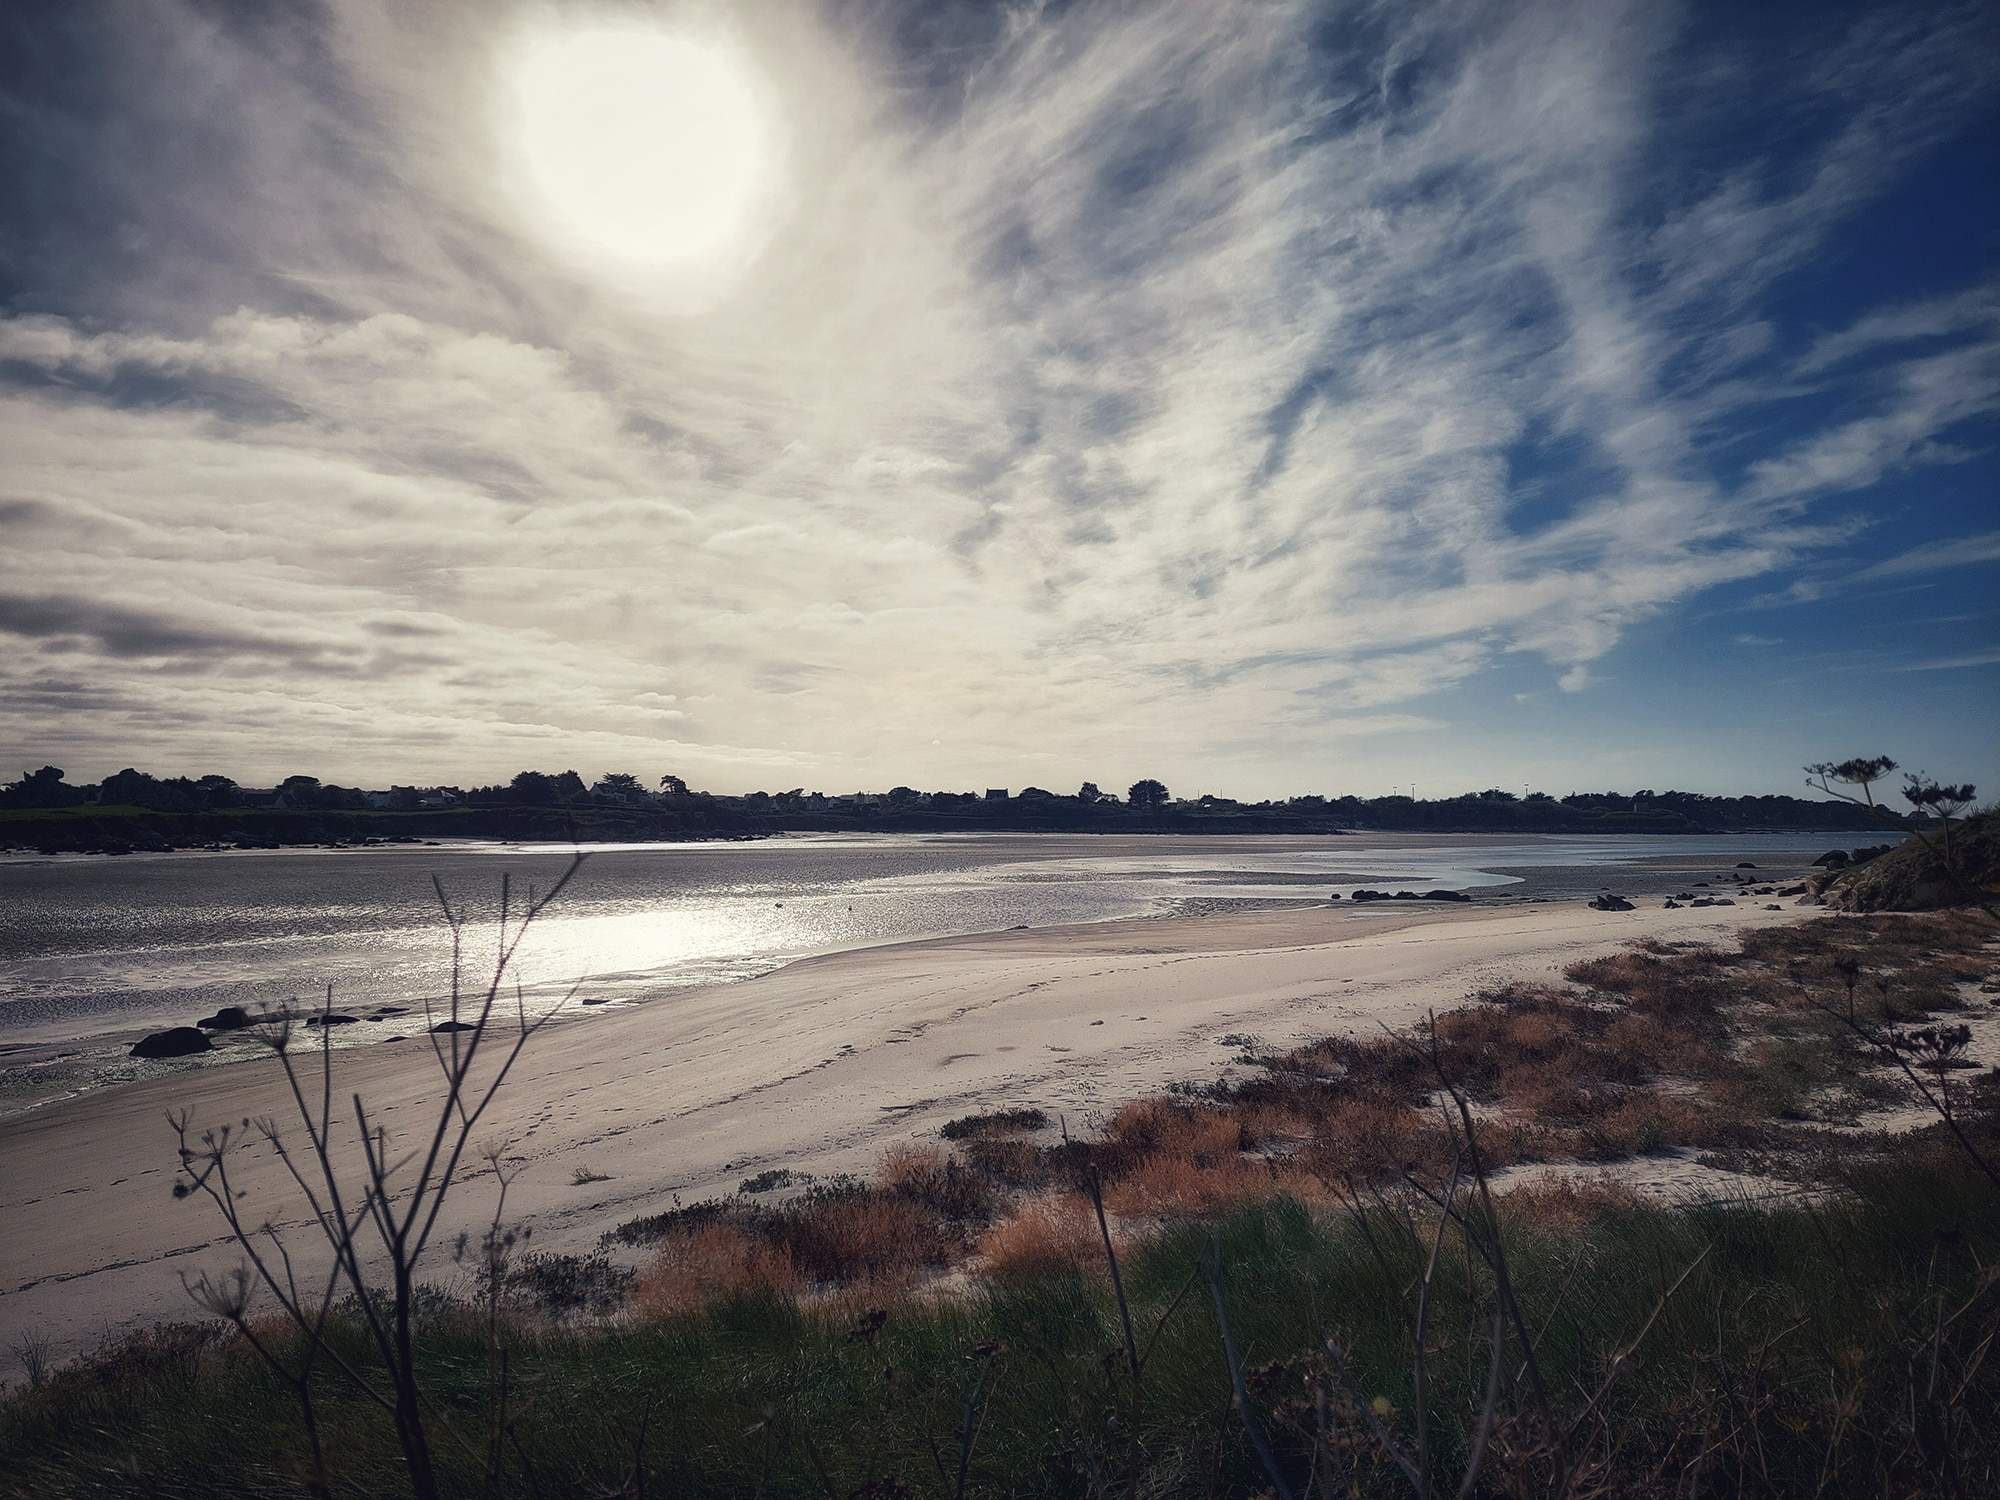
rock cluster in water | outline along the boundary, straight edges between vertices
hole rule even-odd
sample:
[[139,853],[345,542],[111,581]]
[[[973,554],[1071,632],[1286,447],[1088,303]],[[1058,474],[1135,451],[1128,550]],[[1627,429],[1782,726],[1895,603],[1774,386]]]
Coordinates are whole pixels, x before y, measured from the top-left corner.
[[129,1055],[141,1058],[160,1058],[184,1056],[211,1050],[213,1045],[208,1036],[196,1027],[181,1026],[148,1035],[132,1047]]

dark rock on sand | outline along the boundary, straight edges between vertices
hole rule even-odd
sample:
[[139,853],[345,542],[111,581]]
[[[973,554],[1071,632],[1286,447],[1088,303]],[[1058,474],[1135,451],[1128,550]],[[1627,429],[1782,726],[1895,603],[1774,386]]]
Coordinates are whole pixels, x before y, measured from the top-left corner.
[[1592,909],[1609,912],[1630,911],[1635,909],[1633,903],[1615,895],[1607,893],[1598,896],[1590,904]]
[[148,1035],[132,1047],[129,1055],[142,1058],[162,1058],[184,1056],[211,1050],[213,1045],[208,1036],[197,1028],[182,1026]]
[[242,1006],[224,1006],[213,1015],[199,1019],[195,1024],[199,1027],[207,1030],[228,1031],[244,1029],[256,1024],[264,1018],[251,1016]]
[[449,1033],[473,1031],[477,1029],[474,1023],[452,1020],[447,1020],[431,1027],[431,1033]]

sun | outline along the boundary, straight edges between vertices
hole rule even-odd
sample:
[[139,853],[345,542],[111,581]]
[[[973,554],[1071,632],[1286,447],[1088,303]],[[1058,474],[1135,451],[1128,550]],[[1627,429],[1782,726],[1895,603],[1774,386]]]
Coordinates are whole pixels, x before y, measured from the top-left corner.
[[722,39],[646,24],[598,23],[530,36],[516,49],[507,66],[501,120],[525,209],[538,230],[572,249],[638,266],[669,267],[714,263],[741,248],[775,186],[781,134],[765,81],[745,51]]

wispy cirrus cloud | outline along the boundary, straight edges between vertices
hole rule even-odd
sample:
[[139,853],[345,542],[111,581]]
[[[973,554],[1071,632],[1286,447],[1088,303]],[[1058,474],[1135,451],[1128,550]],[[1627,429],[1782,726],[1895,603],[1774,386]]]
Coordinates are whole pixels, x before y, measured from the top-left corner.
[[1920,661],[1906,664],[1903,670],[1916,671],[1936,671],[1957,670],[2000,663],[2000,645],[1983,650],[1951,657]]
[[1864,580],[1926,572],[2000,560],[2000,531],[1990,531],[1970,536],[1943,539],[1914,547],[1862,569],[1852,576]]
[[[1268,783],[1291,779],[1325,743],[1418,732],[1484,674],[1536,658],[1567,693],[1589,692],[1621,638],[1707,589],[1776,573],[1857,532],[1825,502],[1964,456],[1957,434],[1994,404],[2000,325],[1984,292],[1851,310],[1833,333],[1781,325],[1766,298],[1858,209],[1966,118],[1995,49],[1975,7],[1940,7],[1917,23],[1858,10],[1799,67],[1657,5],[1334,7],[1188,1],[1144,7],[805,7],[741,22],[793,121],[789,207],[730,294],[691,314],[564,264],[508,213],[484,132],[483,80],[528,8],[347,6],[331,26],[160,8],[107,43],[98,93],[19,112],[40,141],[149,120],[161,141],[77,188],[108,209],[15,256],[16,314],[0,323],[0,423],[16,659],[0,675],[33,744],[276,761],[289,743],[341,747],[327,774],[385,776],[405,744],[429,745],[442,773],[500,775],[531,754],[678,768],[725,786],[779,767],[803,780],[972,779],[1016,766],[1080,776],[1141,746],[1163,768],[1224,762]],[[85,663],[122,706],[51,706]],[[1889,558],[1852,577],[1914,571]]]

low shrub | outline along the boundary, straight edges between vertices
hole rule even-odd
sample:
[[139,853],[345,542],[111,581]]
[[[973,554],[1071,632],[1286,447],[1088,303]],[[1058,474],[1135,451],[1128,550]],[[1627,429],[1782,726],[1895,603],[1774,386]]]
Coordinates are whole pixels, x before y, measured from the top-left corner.
[[766,1237],[785,1252],[804,1278],[833,1284],[860,1281],[908,1282],[923,1270],[946,1266],[963,1247],[963,1238],[921,1204],[890,1190],[865,1186],[854,1190],[827,1193],[811,1192],[772,1215],[761,1227]]
[[633,1288],[637,1275],[632,1269],[612,1263],[602,1251],[590,1256],[537,1252],[522,1255],[506,1268],[502,1285],[503,1296],[559,1320],[577,1315],[607,1316],[620,1310]]
[[798,1289],[801,1280],[786,1251],[759,1236],[727,1223],[711,1223],[674,1232],[662,1239],[649,1265],[638,1277],[632,1295],[632,1308],[640,1318],[650,1320],[693,1316],[714,1305],[748,1295],[789,1296]]
[[992,1216],[999,1198],[993,1178],[936,1149],[904,1148],[887,1153],[877,1176],[895,1194],[954,1224],[982,1224]]
[[601,1236],[600,1244],[607,1246],[614,1243],[630,1246],[642,1246],[655,1243],[669,1236],[719,1224],[730,1218],[735,1211],[734,1206],[723,1200],[711,1200],[674,1208],[660,1213],[642,1216],[623,1222]]
[[940,1128],[940,1135],[947,1141],[969,1140],[997,1135],[1043,1129],[1049,1123],[1046,1113],[1038,1108],[1018,1108],[988,1113],[963,1116],[949,1121]]
[[1095,1271],[1105,1264],[1100,1232],[1091,1205],[1081,1193],[1066,1191],[1037,1196],[1020,1205],[1015,1213],[986,1232],[976,1246],[987,1274],[1004,1280],[1042,1277],[1060,1272]]

